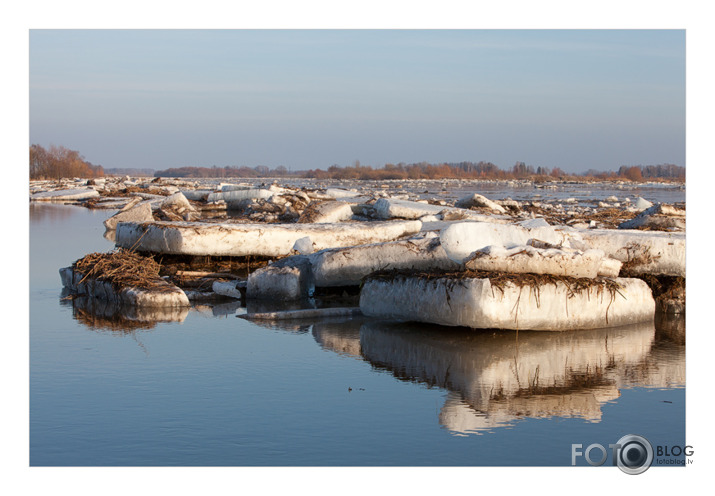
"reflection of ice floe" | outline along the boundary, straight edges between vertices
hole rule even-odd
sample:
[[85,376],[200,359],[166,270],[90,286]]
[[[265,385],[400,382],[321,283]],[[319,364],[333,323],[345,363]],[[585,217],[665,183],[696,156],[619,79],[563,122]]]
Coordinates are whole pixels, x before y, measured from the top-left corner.
[[398,378],[445,388],[452,392],[440,414],[440,422],[454,432],[467,433],[512,424],[516,419],[524,417],[576,417],[597,422],[601,417],[601,405],[620,396],[619,388],[626,385],[670,386],[683,380],[684,355],[664,367],[656,362],[663,357],[653,356],[655,329],[652,323],[616,328],[560,333],[520,332],[477,332],[460,329],[435,329],[430,326],[366,322],[360,330],[360,347],[362,355],[376,367],[388,370]]
[[357,357],[361,358],[360,335],[360,329],[363,323],[364,319],[360,318],[350,320],[326,321],[317,322],[313,325],[312,332],[313,336],[318,344],[324,349],[332,351],[342,355]]
[[601,403],[618,398],[618,390],[612,389],[597,389],[582,391],[575,391],[568,394],[555,395],[527,396],[516,397],[494,402],[486,412],[476,410],[457,393],[449,392],[445,403],[439,413],[439,423],[454,434],[459,435],[465,435],[491,431],[496,428],[513,426],[519,419],[526,417],[536,418],[557,416],[562,417],[580,418],[590,422],[598,422],[601,418]]
[[73,316],[77,321],[94,330],[105,330],[125,332],[141,329],[150,329],[160,322],[183,322],[190,311],[188,307],[144,307],[132,305],[122,305],[116,302],[84,296],[71,295],[68,291],[64,289],[61,303],[72,306]]
[[215,297],[208,303],[196,303],[192,306],[191,310],[203,316],[212,318],[215,317],[234,316],[241,307],[241,302],[237,300],[233,300],[222,302],[218,302]]
[[[243,319],[248,320],[261,327],[290,331],[307,332],[312,328],[315,336],[316,329],[342,329],[346,326],[358,332],[362,319],[362,315],[356,307],[329,307],[325,308],[306,308],[281,312],[251,313],[236,315]],[[316,337],[319,343],[321,341]]]
[[310,301],[306,298],[302,300],[290,300],[286,301],[282,300],[267,300],[247,299],[245,303],[246,305],[246,314],[259,313],[265,313],[272,312],[296,310],[304,308],[311,308],[313,307]]
[[464,436],[470,434],[490,431],[496,428],[512,426],[515,420],[515,416],[509,416],[487,415],[486,413],[477,411],[466,402],[464,400],[459,393],[449,391],[444,405],[439,413],[439,423],[454,434]]
[[656,336],[655,344],[651,347],[647,360],[625,369],[622,375],[624,385],[636,385],[642,387],[662,388],[683,387],[686,382],[685,339],[685,318],[660,314],[655,322]]
[[657,312],[655,322],[657,334],[665,339],[681,345],[685,344],[685,315],[658,313]]

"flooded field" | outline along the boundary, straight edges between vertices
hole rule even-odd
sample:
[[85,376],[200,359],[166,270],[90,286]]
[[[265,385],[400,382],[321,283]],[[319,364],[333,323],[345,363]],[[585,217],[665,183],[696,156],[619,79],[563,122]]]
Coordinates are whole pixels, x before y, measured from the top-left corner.
[[[685,445],[685,317],[657,318],[654,322],[614,328],[559,332],[478,330],[425,324],[408,324],[363,317],[263,322],[244,320],[237,315],[289,306],[268,302],[193,303],[191,307],[156,315],[104,305],[87,298],[67,298],[57,271],[89,253],[111,251],[115,244],[104,236],[104,221],[117,211],[65,205],[30,204],[30,464],[38,466],[570,466],[573,443],[609,445],[627,434],[639,434],[655,445]],[[452,201],[475,191],[495,199],[574,199],[582,205],[615,197],[674,203],[685,202],[685,189],[648,186],[628,190],[587,185],[562,185],[557,189],[497,184],[492,189],[425,181],[396,187],[430,200],[441,196]],[[365,185],[344,183],[343,189]]]

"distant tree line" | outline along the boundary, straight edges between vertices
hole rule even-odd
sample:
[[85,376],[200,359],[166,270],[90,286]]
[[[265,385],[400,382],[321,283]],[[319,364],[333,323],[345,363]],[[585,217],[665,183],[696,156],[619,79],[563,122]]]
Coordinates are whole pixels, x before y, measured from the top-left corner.
[[91,178],[104,176],[104,171],[101,165],[94,165],[84,159],[78,151],[68,149],[62,146],[51,145],[48,149],[36,144],[30,145],[30,179],[59,179],[65,177],[70,177]]
[[[622,166],[616,171],[597,171],[592,169],[580,174],[569,174],[558,168],[528,165],[518,160],[510,169],[503,170],[493,163],[484,161],[430,164],[426,162],[408,164],[401,162],[397,164],[388,163],[378,169],[356,161],[350,166],[331,165],[327,170],[321,169],[290,171],[282,165],[275,168],[259,165],[254,167],[242,166],[207,167],[193,166],[166,169],[154,172],[155,177],[215,178],[228,177],[253,178],[272,177],[365,180],[418,179],[530,179],[536,181],[555,179],[567,180],[572,179],[623,180],[639,181],[646,180],[685,181],[685,168],[673,164]],[[88,178],[104,176],[105,172],[102,166],[90,163],[77,151],[53,145],[46,149],[34,143],[30,148],[30,179],[58,179],[64,177],[83,177]]]
[[154,177],[178,177],[201,178],[240,177],[250,178],[267,177],[283,177],[289,175],[286,167],[280,166],[274,169],[260,165],[252,168],[245,166],[238,167],[232,166],[219,167],[215,166],[209,167],[187,167],[171,168],[154,172]]
[[350,180],[430,179],[532,179],[536,181],[552,179],[570,179],[629,180],[633,181],[652,180],[666,180],[685,181],[685,167],[669,164],[641,166],[621,166],[618,171],[597,171],[592,169],[580,174],[569,174],[558,168],[528,165],[524,162],[516,162],[510,169],[504,170],[492,163],[483,161],[434,164],[423,162],[409,164],[401,163],[395,164],[389,163],[380,168],[374,168],[356,161],[351,166],[332,165],[327,169],[314,169],[298,171],[288,171],[283,165],[273,169],[266,166],[216,167],[188,167],[172,168],[155,172],[154,177],[188,177],[192,178],[227,177],[255,178],[266,177],[283,177]]
[[143,176],[154,177],[155,169],[143,168],[104,168],[105,175],[116,176],[124,176],[141,177]]
[[633,176],[634,180],[645,179],[666,178],[668,179],[685,180],[685,168],[671,164],[660,164],[662,165],[632,166],[621,166],[617,175],[626,177]]

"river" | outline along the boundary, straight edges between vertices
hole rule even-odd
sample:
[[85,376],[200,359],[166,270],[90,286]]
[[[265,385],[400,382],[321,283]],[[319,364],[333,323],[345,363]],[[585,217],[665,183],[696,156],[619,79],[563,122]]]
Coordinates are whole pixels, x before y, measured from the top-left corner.
[[499,332],[355,319],[261,325],[235,317],[246,309],[237,304],[199,305],[152,322],[135,315],[116,315],[88,304],[64,298],[58,270],[90,252],[111,250],[114,246],[103,237],[102,221],[114,212],[90,210],[75,206],[30,204],[30,465],[35,466],[567,466],[572,464],[572,444],[609,446],[626,434],[639,434],[660,447],[685,445],[685,323],[679,319],[614,329],[566,332]]

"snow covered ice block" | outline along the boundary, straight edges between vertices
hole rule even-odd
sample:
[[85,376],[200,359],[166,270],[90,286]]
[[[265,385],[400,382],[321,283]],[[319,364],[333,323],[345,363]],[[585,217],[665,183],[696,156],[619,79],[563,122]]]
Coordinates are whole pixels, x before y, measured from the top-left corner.
[[79,201],[93,198],[97,198],[101,195],[95,189],[89,188],[80,188],[78,189],[68,189],[42,192],[31,195],[31,201]]
[[249,199],[268,199],[276,193],[268,189],[256,188],[252,188],[250,189],[243,189],[229,190],[218,192],[214,192],[207,195],[206,202],[216,202],[222,200],[230,207],[234,205],[238,205],[241,201]]
[[431,277],[409,276],[396,276],[389,278],[368,277],[362,288],[360,296],[360,308],[366,316],[405,321],[426,322],[450,326],[466,326],[472,328],[538,330],[575,330],[618,326],[652,320],[655,312],[655,303],[650,288],[641,279],[621,278],[589,281],[595,282],[582,287],[552,279],[547,282],[521,286],[511,281],[496,285],[487,278],[470,277],[457,274]]
[[361,195],[357,192],[338,188],[329,188],[325,190],[325,194],[333,198],[351,198],[356,197]]
[[487,222],[462,222],[453,224],[441,231],[440,236],[441,243],[449,257],[456,262],[463,263],[475,252],[489,246],[502,246],[508,249],[516,246],[527,245],[531,239],[557,246],[571,247],[571,239],[580,239],[580,234],[571,228],[550,226],[543,220],[535,219],[517,224],[506,224]]
[[111,282],[89,277],[85,279],[85,275],[70,267],[60,269],[60,276],[64,287],[75,293],[87,295],[96,298],[119,304],[158,308],[163,307],[186,307],[191,305],[183,290],[167,282],[161,281],[156,289],[144,289],[129,286],[117,289]]
[[638,229],[642,228],[667,229],[681,231],[685,230],[686,224],[686,211],[666,204],[658,204],[641,212],[634,218],[618,225],[619,229]]
[[334,201],[315,201],[310,203],[299,217],[297,223],[333,223],[345,221],[352,218],[353,212],[350,204],[343,202],[332,200]]
[[124,208],[120,210],[117,214],[105,220],[104,224],[107,229],[114,230],[119,222],[148,222],[154,220],[152,213],[151,200],[142,201],[137,197]]
[[489,216],[477,213],[469,210],[406,200],[379,198],[373,206],[376,217],[382,219],[400,218],[407,219],[417,219],[427,216],[436,216],[444,212],[452,212],[460,218],[469,217],[467,218],[484,221],[497,221],[507,219],[509,217],[499,215]]
[[188,211],[192,212],[196,212],[196,208],[190,203],[184,194],[180,192],[177,192],[165,198],[161,205],[161,208],[168,208],[180,210],[182,209]]
[[624,263],[629,271],[634,274],[656,274],[685,277],[686,273],[685,257],[686,253],[685,233],[657,231],[592,229],[582,231],[583,243],[588,247],[601,250],[607,255]]
[[478,207],[487,208],[502,214],[506,213],[506,209],[492,200],[490,200],[482,195],[475,193],[461,198],[455,203],[456,207],[468,209],[472,207]]
[[386,269],[439,270],[457,270],[460,266],[449,259],[439,243],[439,238],[435,236],[425,238],[403,240],[322,251],[310,256],[316,287],[322,287],[360,285],[362,278],[376,271]]
[[245,256],[249,255],[275,257],[291,255],[296,241],[307,236],[312,240],[314,250],[349,246],[388,241],[419,232],[422,223],[418,221],[390,221],[386,222],[362,222],[334,224],[214,224],[194,222],[119,223],[117,227],[116,246],[133,249],[139,251],[174,254],[226,256]]
[[219,295],[230,297],[236,299],[241,299],[241,293],[237,285],[237,281],[214,281],[212,284],[212,291]]
[[259,269],[249,275],[247,282],[246,297],[253,299],[270,299],[274,298],[282,300],[297,300],[308,296],[311,286],[310,270],[306,270],[307,264],[300,266],[280,266],[270,265]]
[[590,249],[585,251],[562,248],[539,248],[529,245],[523,245],[507,248],[500,246],[489,246],[477,251],[464,263],[467,269],[475,270],[520,273],[549,274],[553,275],[589,278],[594,278],[598,276],[617,277],[622,265],[620,261],[606,257],[602,250]]
[[436,215],[446,208],[442,206],[404,200],[379,198],[374,205],[374,209],[377,217],[383,219],[397,218],[416,219],[426,215]]
[[180,191],[184,196],[187,200],[200,201],[207,201],[208,197],[214,190],[202,189],[198,189],[194,190],[188,189],[180,189]]

